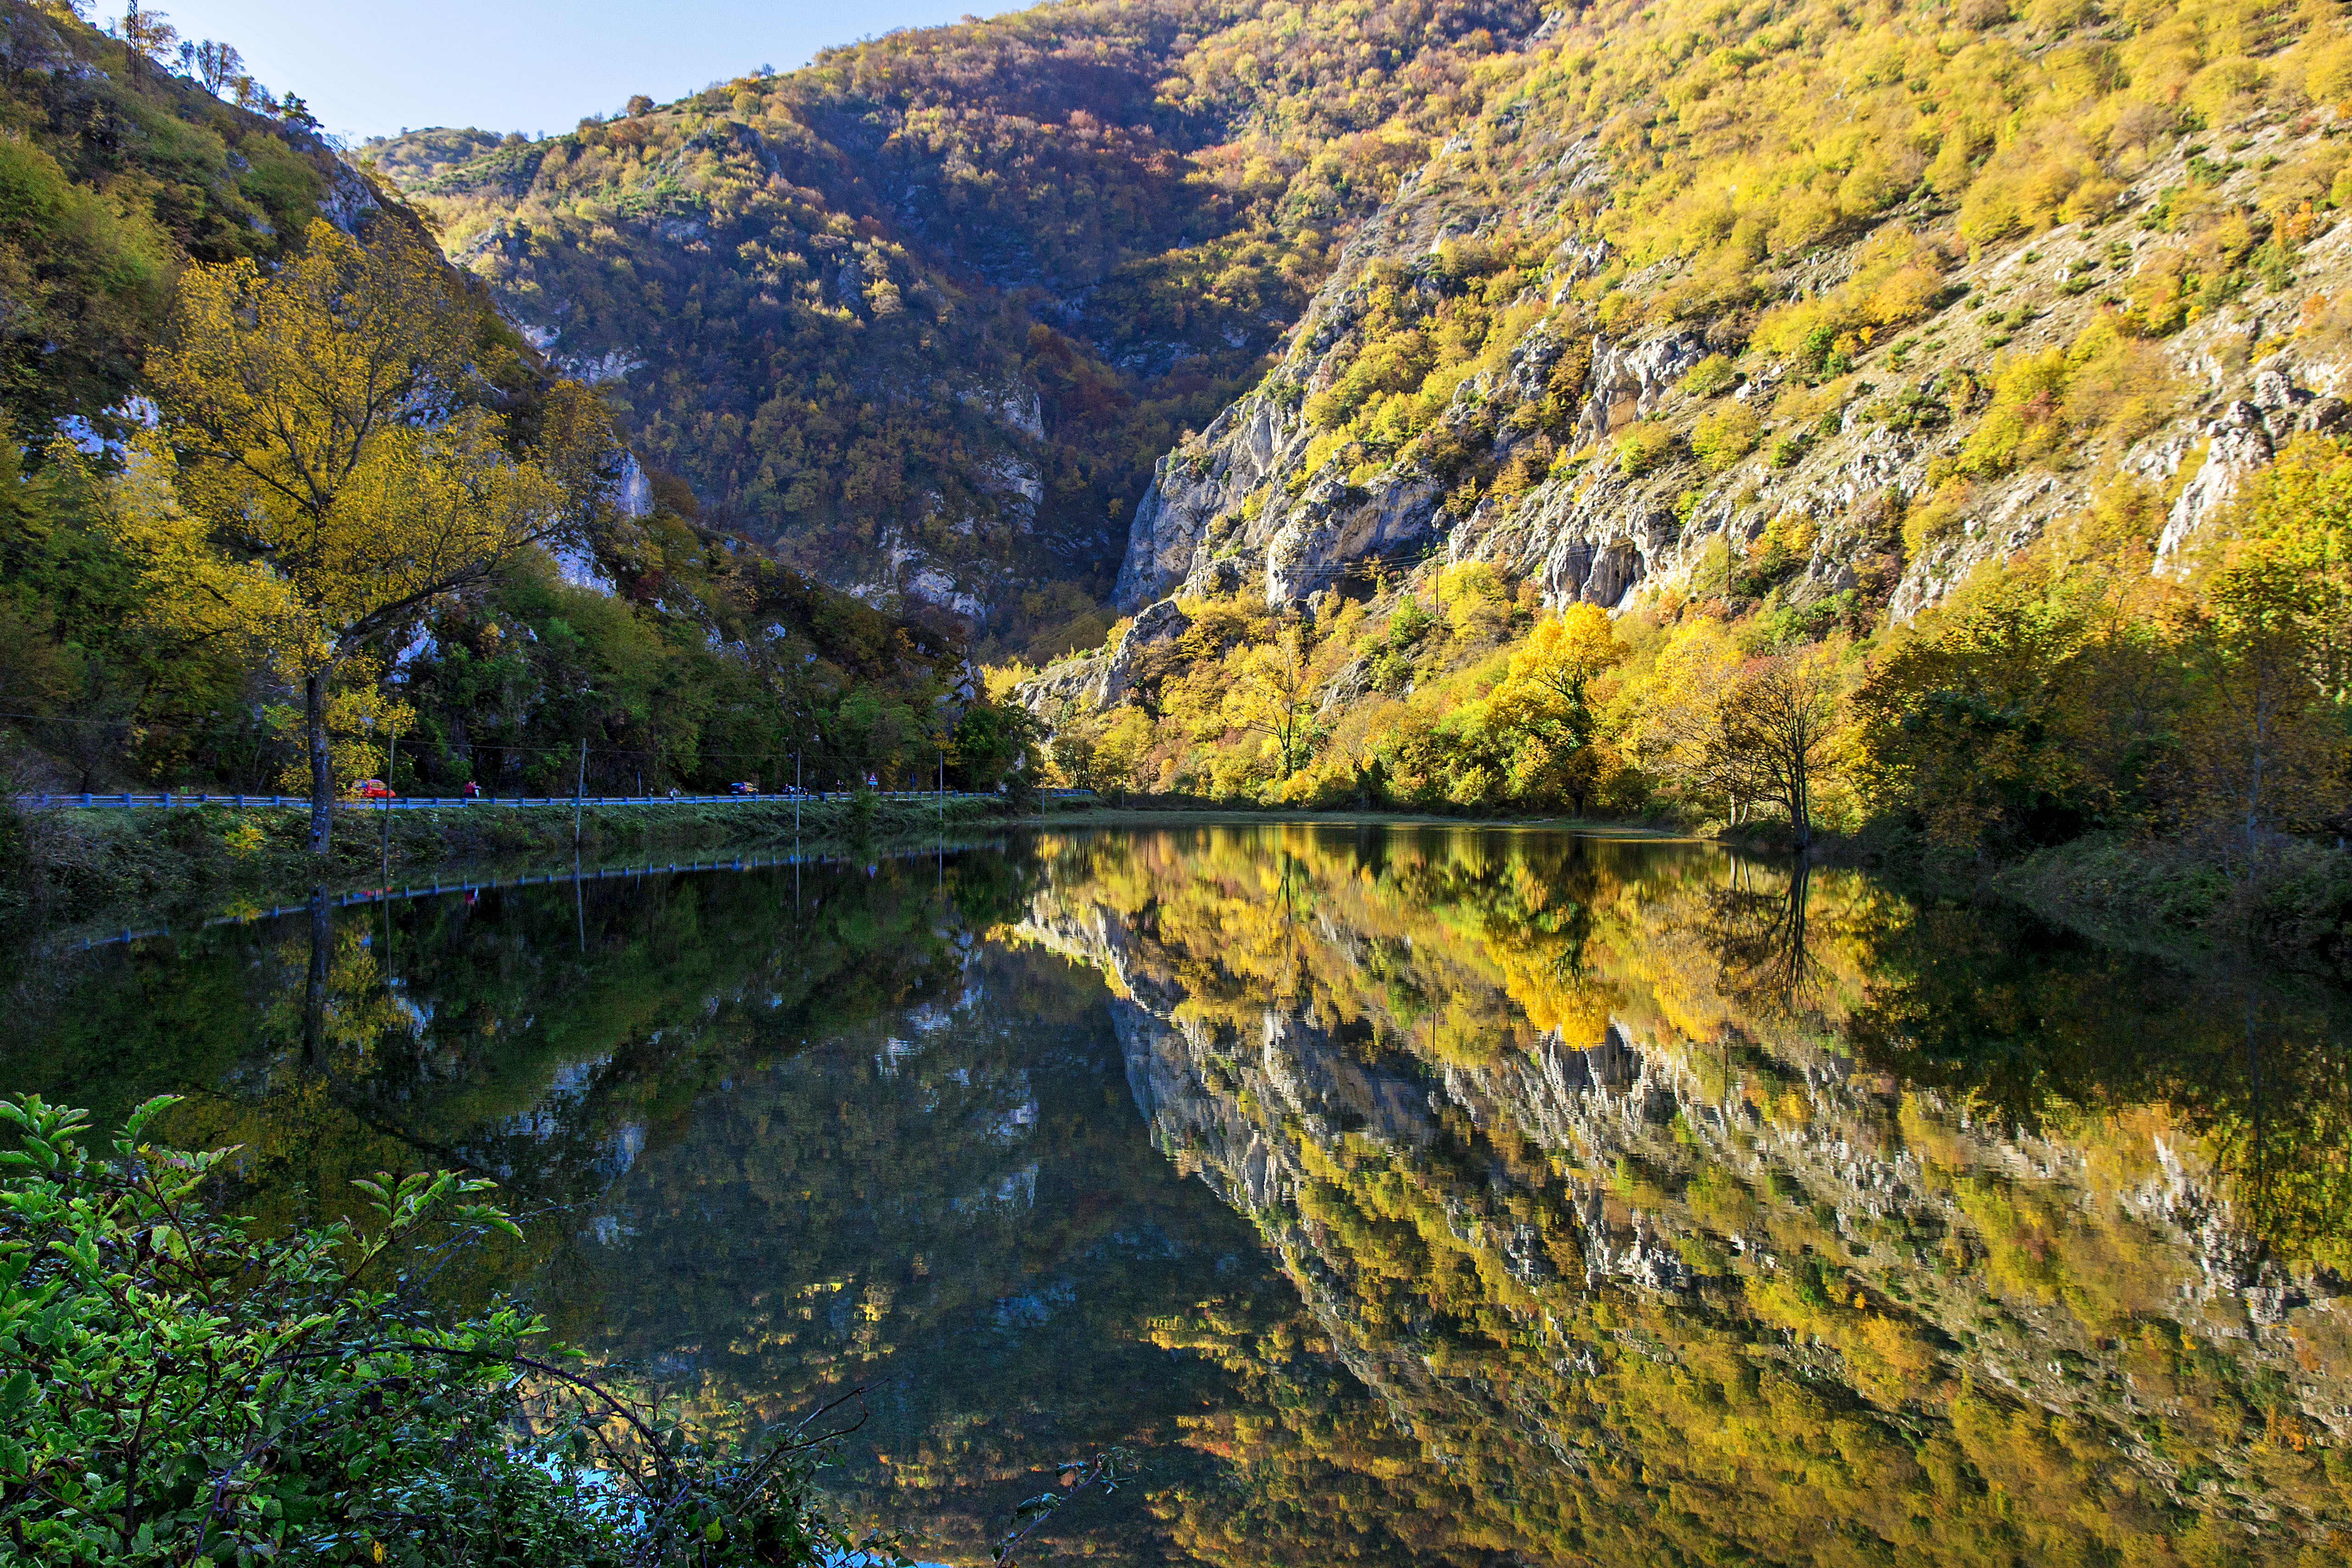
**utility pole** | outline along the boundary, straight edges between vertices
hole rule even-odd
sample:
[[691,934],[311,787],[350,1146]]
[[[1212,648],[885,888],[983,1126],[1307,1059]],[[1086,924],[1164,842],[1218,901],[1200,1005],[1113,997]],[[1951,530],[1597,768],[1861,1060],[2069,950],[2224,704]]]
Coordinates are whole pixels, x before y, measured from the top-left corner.
[[803,792],[803,765],[802,753],[796,749],[795,759],[794,821],[796,840],[801,827],[801,800]]
[[579,760],[575,781],[575,800],[574,844],[576,850],[581,841],[581,818],[582,803],[584,791],[584,767],[586,745],[584,736],[580,742]]
[[388,883],[389,815],[392,809],[393,779],[396,765],[397,730],[395,726],[391,731],[384,785],[384,810],[382,837],[382,873]]

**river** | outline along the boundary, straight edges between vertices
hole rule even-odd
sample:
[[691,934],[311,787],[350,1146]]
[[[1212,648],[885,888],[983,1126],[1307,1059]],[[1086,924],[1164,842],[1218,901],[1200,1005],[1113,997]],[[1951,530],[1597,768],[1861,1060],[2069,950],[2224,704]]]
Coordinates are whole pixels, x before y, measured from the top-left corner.
[[495,1176],[527,1239],[467,1255],[441,1288],[528,1296],[569,1339],[631,1368],[709,1429],[760,1429],[862,1385],[866,1417],[827,1479],[848,1512],[918,1531],[926,1559],[974,1563],[1057,1462],[1123,1444],[1142,1469],[1132,1485],[1064,1508],[1031,1559],[1236,1564],[2322,1563],[2352,1552],[2352,1094],[2343,992],[2223,956],[2189,967],[2068,936],[2003,908],[1925,902],[1857,873],[1745,859],[1707,845],[1515,831],[1212,825],[1059,834],[859,863],[663,874],[427,896],[153,936],[18,964],[0,1084],[90,1107],[103,1126],[153,1092],[178,1093],[171,1136],[238,1146],[239,1199],[266,1224],[343,1207],[357,1174],[451,1166]]

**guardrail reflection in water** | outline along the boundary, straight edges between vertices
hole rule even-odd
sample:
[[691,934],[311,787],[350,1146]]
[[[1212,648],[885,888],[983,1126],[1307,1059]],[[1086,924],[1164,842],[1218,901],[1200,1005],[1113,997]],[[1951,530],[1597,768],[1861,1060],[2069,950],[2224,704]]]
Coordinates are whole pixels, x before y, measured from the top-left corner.
[[[501,889],[572,884],[671,873],[842,865],[871,865],[874,858],[835,854],[795,853],[783,855],[742,855],[709,860],[675,861],[591,869],[557,867],[541,873],[451,879],[356,890],[325,896],[325,907],[332,909],[456,894],[471,894]],[[197,929],[246,924],[311,911],[315,899],[254,906],[196,922]],[[47,950],[55,952],[79,952],[171,935],[174,927],[165,925],[79,939]],[[912,858],[954,848],[960,851],[991,840],[961,840],[954,843],[900,850],[887,858]]]

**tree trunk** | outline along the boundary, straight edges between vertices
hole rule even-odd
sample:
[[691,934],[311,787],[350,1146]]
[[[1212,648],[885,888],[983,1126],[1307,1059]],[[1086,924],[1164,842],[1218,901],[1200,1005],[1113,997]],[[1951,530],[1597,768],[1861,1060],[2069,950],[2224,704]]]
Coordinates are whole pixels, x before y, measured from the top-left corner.
[[323,858],[329,852],[333,785],[332,765],[325,718],[326,671],[320,670],[311,673],[306,680],[306,739],[310,768],[310,798],[311,818],[310,847],[311,852]]

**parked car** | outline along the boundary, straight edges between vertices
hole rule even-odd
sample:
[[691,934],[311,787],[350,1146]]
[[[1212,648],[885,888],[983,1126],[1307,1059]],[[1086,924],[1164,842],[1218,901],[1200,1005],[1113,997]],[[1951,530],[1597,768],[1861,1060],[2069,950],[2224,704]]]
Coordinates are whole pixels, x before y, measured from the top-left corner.
[[353,787],[352,795],[354,799],[365,800],[389,800],[397,798],[395,794],[383,781],[374,779],[367,779],[360,781]]
[[733,796],[757,796],[760,792],[756,781],[739,781],[730,784],[730,794]]

